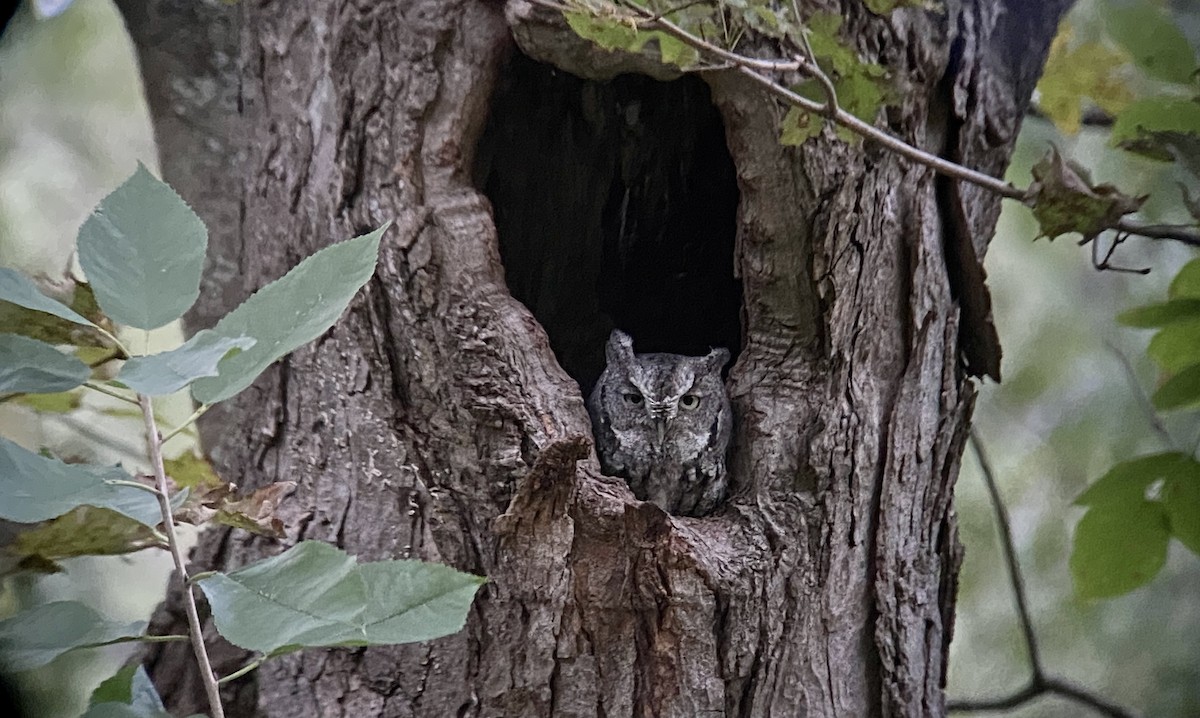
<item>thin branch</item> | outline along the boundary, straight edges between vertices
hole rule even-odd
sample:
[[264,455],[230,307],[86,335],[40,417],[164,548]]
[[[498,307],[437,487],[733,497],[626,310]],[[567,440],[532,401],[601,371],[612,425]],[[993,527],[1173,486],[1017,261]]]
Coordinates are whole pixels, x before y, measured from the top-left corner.
[[164,444],[177,435],[189,429],[192,424],[196,421],[210,408],[210,404],[202,404],[188,417],[182,423],[166,433],[161,439],[161,443]]
[[[822,73],[807,62],[794,60],[772,60],[749,57],[725,49],[693,34],[646,8],[625,4],[627,8],[641,16],[638,26],[663,31],[700,52],[736,66],[739,72],[789,105],[826,117],[856,134],[946,176],[977,185],[1002,197],[1028,204],[1031,199],[1029,189],[1022,190],[1005,181],[947,160],[911,145],[901,139],[862,120],[839,108],[805,98],[766,76],[762,72],[794,71],[803,73],[822,83]],[[1200,231],[1183,226],[1143,224],[1123,216],[1113,225],[1115,230],[1152,239],[1163,239],[1176,241],[1200,248]],[[567,13],[572,9],[554,0],[526,0],[532,5]]]
[[1006,696],[985,699],[947,701],[948,711],[967,713],[1008,710],[1047,694],[1058,695],[1088,706],[1109,718],[1136,718],[1136,714],[1075,684],[1058,677],[1045,675],[1035,632],[1028,608],[1024,580],[1016,554],[1008,512],[1000,496],[994,472],[981,442],[973,430],[968,437],[975,454],[996,515],[1004,555],[1016,604],[1018,618],[1024,637],[1032,676],[1024,687]]
[[1001,497],[991,464],[976,432],[972,430],[969,437],[970,443],[978,461],[983,479],[992,503],[1001,537],[1003,551],[1020,625],[1024,636],[1028,657],[1035,683],[1041,680],[1043,673],[1036,636],[1029,610],[1023,576],[1020,567],[1013,539],[1010,520],[1006,506]]
[[205,645],[193,588],[188,579],[186,563],[175,528],[162,454],[162,439],[158,430],[150,396],[139,394],[138,399],[142,409],[143,418],[146,429],[151,461],[158,488],[158,500],[171,556],[183,585],[183,596],[193,650],[199,665],[201,677],[207,696],[212,718],[225,718],[217,681]]

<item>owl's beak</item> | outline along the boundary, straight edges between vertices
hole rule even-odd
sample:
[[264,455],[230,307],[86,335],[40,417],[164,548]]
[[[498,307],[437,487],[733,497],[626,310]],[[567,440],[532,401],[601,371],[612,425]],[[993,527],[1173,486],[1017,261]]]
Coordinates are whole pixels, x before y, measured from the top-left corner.
[[665,403],[647,402],[650,416],[654,424],[657,439],[656,446],[661,447],[665,441],[665,437],[669,422],[673,419],[675,414],[672,407]]
[[663,415],[657,415],[654,417],[654,421],[656,432],[657,443],[656,445],[661,447],[664,443],[668,419],[668,417]]

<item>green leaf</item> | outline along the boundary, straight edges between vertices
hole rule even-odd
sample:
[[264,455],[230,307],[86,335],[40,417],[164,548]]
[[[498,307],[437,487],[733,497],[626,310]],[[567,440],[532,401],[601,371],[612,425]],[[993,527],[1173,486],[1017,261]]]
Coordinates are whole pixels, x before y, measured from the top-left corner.
[[84,717],[99,718],[105,717],[170,718],[170,714],[166,712],[161,699],[143,666],[136,664],[129,664],[112,676],[101,683],[93,692],[89,702],[89,710]]
[[46,665],[59,656],[71,650],[107,644],[120,639],[140,636],[145,632],[146,622],[122,623],[106,620],[85,604],[72,601],[50,602],[22,612],[0,623],[0,663],[8,671],[24,671]]
[[90,368],[73,356],[62,353],[50,345],[40,341],[13,334],[0,334],[0,393],[12,392],[46,394],[66,391],[79,386],[90,377]]
[[64,463],[29,451],[0,436],[0,518],[20,523],[34,523],[59,516],[78,506],[87,505],[110,509],[148,526],[155,526],[162,521],[157,500],[151,493],[129,486],[108,484],[113,480],[128,481],[132,478],[118,467],[104,467]]
[[104,312],[117,323],[144,329],[153,329],[179,318],[197,300],[207,244],[207,230],[202,222],[173,189],[155,177],[140,163],[133,175],[103,200],[81,227],[77,240],[79,261]]
[[1115,465],[1103,476],[1088,487],[1075,501],[1076,505],[1096,507],[1114,506],[1119,507],[1144,501],[1148,486],[1161,479],[1170,481],[1178,478],[1200,475],[1200,465],[1190,457],[1181,453],[1169,452],[1141,457]]
[[164,461],[164,469],[167,474],[177,486],[195,489],[208,489],[217,487],[224,484],[208,460],[190,451],[186,451],[175,459],[168,459]]
[[217,323],[212,332],[225,337],[250,337],[257,341],[252,348],[227,358],[219,364],[219,376],[197,380],[193,386],[193,396],[202,403],[213,404],[233,396],[248,387],[261,372],[278,359],[319,336],[331,327],[343,313],[348,303],[374,273],[380,238],[390,222],[368,234],[324,248],[305,259],[283,277],[262,288]]
[[1117,318],[1119,322],[1127,326],[1142,328],[1153,328],[1162,327],[1175,322],[1191,319],[1200,319],[1200,299],[1187,298],[1139,307],[1121,313]]
[[1079,232],[1086,241],[1092,239],[1101,232],[1114,227],[1121,217],[1137,210],[1146,199],[1128,197],[1109,184],[1093,185],[1085,171],[1062,158],[1055,147],[1051,147],[1047,155],[1032,168],[1034,180],[1029,189],[1033,202],[1032,211],[1040,226],[1042,234],[1052,240],[1067,232]]
[[1200,300],[1200,259],[1195,259],[1190,261],[1182,267],[1173,279],[1168,290],[1168,296],[1172,299],[1191,299]]
[[637,51],[646,40],[640,37],[632,18],[617,16],[603,17],[584,12],[563,11],[563,15],[569,26],[577,35],[592,42],[606,50],[614,50]]
[[95,327],[96,325],[74,310],[42,293],[30,278],[15,270],[7,268],[0,268],[0,299],[25,308],[53,315],[76,324]]
[[[19,334],[54,345],[70,345],[107,348],[111,342],[98,330],[98,326],[111,331],[111,324],[99,309],[89,285],[77,283],[68,278],[59,286],[51,285],[49,289],[65,297],[69,293],[72,300],[67,308],[76,313],[88,323],[83,324],[63,318],[55,314],[32,309],[5,301],[0,302],[0,332]],[[42,298],[57,304],[53,299],[43,294]]]
[[1197,66],[1195,53],[1176,25],[1159,6],[1150,2],[1121,3],[1105,2],[1102,13],[1108,34],[1129,52],[1138,66],[1155,78],[1188,85]]
[[1155,334],[1147,348],[1147,354],[1152,358],[1167,372],[1180,372],[1195,364],[1200,363],[1200,319],[1186,319],[1166,325]]
[[52,414],[61,414],[68,413],[78,408],[81,404],[81,393],[76,390],[71,392],[44,394],[31,394],[18,397],[11,400],[13,403],[25,406],[39,413]]
[[135,674],[140,673],[145,676],[144,670],[140,664],[130,663],[121,668],[118,672],[103,681],[94,689],[89,700],[89,706],[111,702],[127,704],[132,703],[134,694],[133,683]]
[[53,563],[66,558],[81,556],[123,555],[160,545],[158,539],[147,525],[110,510],[91,506],[79,506],[62,515],[19,532],[7,548],[8,553],[21,558]]
[[1163,494],[1163,501],[1169,518],[1172,534],[1194,553],[1200,556],[1200,475],[1194,474],[1184,477],[1178,477],[1166,484]]
[[1097,42],[1087,42],[1072,47],[1072,27],[1063,23],[1053,42],[1041,77],[1037,86],[1039,97],[1038,106],[1063,133],[1075,134],[1081,126],[1082,107],[1085,97],[1110,114],[1115,115],[1126,108],[1132,99],[1132,92],[1121,78],[1119,71],[1126,61],[1126,56]]
[[236,646],[266,654],[281,654],[309,646],[362,646],[423,641],[457,632],[463,625],[475,592],[485,580],[442,565],[408,560],[397,560],[360,564],[342,551],[321,542],[305,541],[277,556],[226,574],[216,574],[197,581],[207,595],[218,631]]
[[688,68],[696,64],[699,60],[699,54],[693,47],[672,36],[660,31],[650,32],[650,37],[657,41],[662,62],[676,66],[682,69]]
[[878,15],[886,15],[896,8],[905,7],[918,7],[929,8],[934,5],[933,0],[864,0],[864,3],[870,11]]
[[810,139],[819,135],[824,125],[825,119],[794,106],[789,108],[781,123],[780,143],[786,146],[798,146]]
[[1174,375],[1157,389],[1152,398],[1153,405],[1160,410],[1170,410],[1193,407],[1200,404],[1200,362],[1187,368]]
[[1139,501],[1134,503],[1093,506],[1080,521],[1076,528],[1073,551],[1069,563],[1078,596],[1085,599],[1109,597],[1126,593],[1150,581],[1165,563],[1170,535],[1167,515],[1162,503]]
[[1170,146],[1178,135],[1184,137],[1200,135],[1200,102],[1177,97],[1159,96],[1140,100],[1132,104],[1118,115],[1110,134],[1110,144],[1162,161],[1170,161],[1173,157]]
[[163,353],[129,359],[122,368],[117,379],[137,392],[150,395],[164,395],[173,393],[189,385],[198,378],[218,376],[218,363],[233,351],[250,349],[256,342],[252,337],[226,337],[209,330],[201,330],[180,347]]

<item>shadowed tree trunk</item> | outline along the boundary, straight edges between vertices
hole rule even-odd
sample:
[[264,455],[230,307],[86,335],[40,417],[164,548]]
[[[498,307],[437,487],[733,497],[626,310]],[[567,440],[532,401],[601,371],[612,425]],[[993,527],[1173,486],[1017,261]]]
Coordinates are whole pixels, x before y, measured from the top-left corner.
[[[941,716],[959,559],[951,497],[975,394],[970,373],[998,372],[979,262],[1000,210],[997,198],[947,181],[882,149],[824,137],[795,149],[778,144],[779,107],[731,70],[673,80],[654,64],[588,50],[551,15],[516,0],[296,1],[122,0],[145,72],[167,177],[211,224],[210,270],[190,327],[205,327],[254,290],[318,248],[390,221],[376,275],[331,332],[288,357],[201,427],[221,475],[249,490],[280,479],[300,484],[282,508],[289,538],[329,541],[367,560],[415,556],[488,576],[463,633],[417,646],[293,653],[226,687],[231,716]],[[883,118],[890,130],[918,146],[997,175],[1002,174],[1064,0],[970,0],[877,16],[850,0],[828,3],[863,56],[886,66],[904,92]],[[736,414],[731,500],[713,517],[676,518],[634,500],[621,480],[600,476],[582,398],[601,369],[603,340],[614,324],[631,331],[640,351],[695,353],[723,344],[736,355],[728,383]],[[163,643],[152,656],[152,672],[176,715],[205,709],[189,646]],[[193,558],[199,568],[231,568],[282,550],[278,543],[218,528],[205,534]],[[155,620],[157,630],[178,631],[183,614],[175,592]],[[227,673],[249,658],[214,637],[218,672]],[[660,76],[616,75],[639,67]]]

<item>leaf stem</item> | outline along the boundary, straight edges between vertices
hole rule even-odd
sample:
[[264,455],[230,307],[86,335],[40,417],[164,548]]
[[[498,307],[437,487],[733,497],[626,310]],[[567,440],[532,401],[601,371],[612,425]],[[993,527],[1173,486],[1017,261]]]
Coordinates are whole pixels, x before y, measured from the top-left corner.
[[159,489],[136,481],[115,479],[105,480],[105,484],[116,486],[125,486],[138,489],[155,495],[156,497],[160,495]]
[[251,672],[261,666],[266,661],[266,656],[261,655],[234,672],[219,679],[217,682],[222,685],[237,679]]
[[183,585],[183,598],[192,646],[198,663],[212,718],[225,718],[217,681],[205,645],[193,588],[189,581],[185,560],[178,538],[169,498],[167,481],[162,454],[162,439],[157,426],[151,398],[144,394],[138,394],[138,401],[140,405],[147,434],[150,457],[158,489],[158,499],[169,550]]
[[139,405],[139,400],[122,394],[116,391],[97,383],[90,381],[85,381],[83,386],[122,401],[135,405]]
[[207,404],[201,404],[197,409],[179,425],[167,432],[161,439],[161,445],[165,443],[187,429],[205,413],[209,409],[211,405]]

